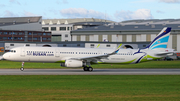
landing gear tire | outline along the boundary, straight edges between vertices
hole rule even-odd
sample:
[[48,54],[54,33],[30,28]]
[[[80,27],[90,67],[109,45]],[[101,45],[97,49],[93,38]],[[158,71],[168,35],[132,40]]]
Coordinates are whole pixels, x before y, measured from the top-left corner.
[[89,70],[90,72],[94,70],[93,69],[92,67],[89,67]]
[[82,69],[85,71],[91,71],[89,72],[93,71],[93,68],[91,67],[86,67],[86,66]]
[[22,71],[25,69],[22,67],[19,69]]
[[85,66],[83,69],[85,71],[89,71],[89,68]]

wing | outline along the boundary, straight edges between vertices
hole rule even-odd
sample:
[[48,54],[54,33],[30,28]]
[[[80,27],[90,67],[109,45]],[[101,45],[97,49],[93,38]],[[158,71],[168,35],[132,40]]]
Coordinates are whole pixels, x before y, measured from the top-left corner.
[[91,61],[96,60],[96,61],[101,59],[105,59],[111,55],[117,54],[120,49],[120,48],[122,45],[121,43],[118,48],[114,51],[111,53],[103,55],[90,56],[86,57],[72,58],[70,59],[79,60],[86,60]]

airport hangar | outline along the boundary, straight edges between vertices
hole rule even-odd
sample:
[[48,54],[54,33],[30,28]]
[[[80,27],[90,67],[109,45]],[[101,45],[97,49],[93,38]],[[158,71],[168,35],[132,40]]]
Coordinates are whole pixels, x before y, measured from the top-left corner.
[[[114,42],[131,42],[135,43],[140,42],[151,42],[161,30],[165,27],[171,27],[172,29],[168,44],[168,48],[175,49],[175,51],[180,51],[180,19],[176,20],[171,19],[168,19],[164,20],[142,20],[126,21],[118,23],[106,24],[101,26],[91,27],[88,28],[71,31],[72,39],[72,41],[90,41],[101,42],[107,40],[105,41]],[[145,48],[146,46],[147,45],[142,46]]]
[[[132,20],[119,22],[115,22],[107,20],[90,18],[81,18],[76,19],[47,19],[42,21],[42,28],[46,31],[51,31],[52,33],[52,42],[61,42],[65,41],[72,42],[82,42],[89,43],[84,46],[87,47],[96,47],[99,43],[100,42],[105,42],[103,41],[109,42],[109,44],[124,43],[131,45],[135,48],[132,44],[138,44],[138,48],[145,48],[156,36],[164,27],[172,27],[172,29],[168,45],[168,48],[173,49],[175,49],[175,51],[180,51],[180,47],[178,44],[180,40],[180,19],[165,19],[159,20],[161,19],[143,20]],[[104,47],[105,46],[109,47],[109,45],[107,44],[102,46]],[[70,45],[62,45],[65,46],[72,46]],[[94,43],[95,44],[91,44],[90,42]]]
[[[77,19],[48,19],[42,20],[42,17],[14,17],[7,21],[7,18],[0,18],[1,28],[0,26],[0,31],[9,30],[8,34],[14,31],[24,31],[25,35],[23,36],[24,40],[18,40],[20,39],[14,40],[10,39],[6,40],[1,36],[0,47],[4,47],[7,51],[12,48],[19,46],[23,46],[25,45],[30,47],[33,46],[50,46],[55,47],[53,46],[64,47],[85,47],[94,48],[101,44],[100,47],[105,48],[115,48],[118,44],[122,43],[129,48],[135,48],[133,49],[141,48],[145,48],[155,37],[160,31],[164,27],[169,26],[167,27],[172,27],[172,32],[170,37],[170,41],[167,48],[172,48],[176,50],[176,51],[180,51],[180,47],[178,45],[180,38],[180,19],[174,19],[154,20],[156,19],[150,20],[137,20],[125,21],[118,23],[111,21],[100,19],[89,18]],[[5,25],[9,20],[10,25]],[[34,18],[39,19],[34,22],[33,21]],[[28,30],[33,32],[29,35]],[[32,31],[39,31],[40,34]],[[47,40],[43,40],[44,37],[49,37],[45,39]],[[30,37],[31,36],[30,40],[26,37]],[[46,34],[43,36],[43,33],[47,33]],[[22,21],[24,18],[24,22]],[[5,26],[4,28],[1,26]]]

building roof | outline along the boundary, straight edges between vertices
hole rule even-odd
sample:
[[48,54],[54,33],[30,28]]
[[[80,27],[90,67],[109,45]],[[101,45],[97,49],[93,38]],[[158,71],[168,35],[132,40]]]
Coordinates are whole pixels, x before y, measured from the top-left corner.
[[45,25],[49,25],[64,24],[72,24],[83,23],[81,22],[87,23],[91,22],[92,23],[97,22],[102,23],[100,22],[114,23],[114,21],[106,20],[102,19],[88,18],[77,18],[73,19],[43,19],[42,24]]
[[164,28],[165,27],[171,27],[173,31],[174,30],[180,30],[180,23],[178,24],[142,24],[126,25],[120,25],[122,24],[118,25],[114,24],[108,25],[107,24],[105,25],[93,27],[83,28],[85,29],[80,29],[72,31],[72,33],[75,32],[91,31],[137,31],[152,30],[160,30]]
[[42,16],[38,16],[34,17],[12,17],[0,18],[0,26],[12,25],[17,24],[31,23],[34,23],[39,22],[40,19],[42,19]]
[[148,20],[131,20],[119,22],[119,24],[129,25],[140,24],[180,24],[180,19],[152,19]]

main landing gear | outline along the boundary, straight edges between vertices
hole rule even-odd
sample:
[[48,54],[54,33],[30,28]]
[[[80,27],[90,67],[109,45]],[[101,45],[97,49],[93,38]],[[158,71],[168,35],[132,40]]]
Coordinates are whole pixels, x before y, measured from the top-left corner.
[[94,70],[92,69],[94,68],[85,66],[83,68],[84,71],[90,71],[90,72]]
[[[86,71],[91,71],[89,72],[93,71],[93,69],[90,65],[90,62],[87,62],[86,65],[83,66],[83,70]],[[88,66],[89,67],[86,66],[87,64]]]
[[22,72],[24,70],[23,66],[24,68],[24,62],[22,62],[22,67],[20,69]]

